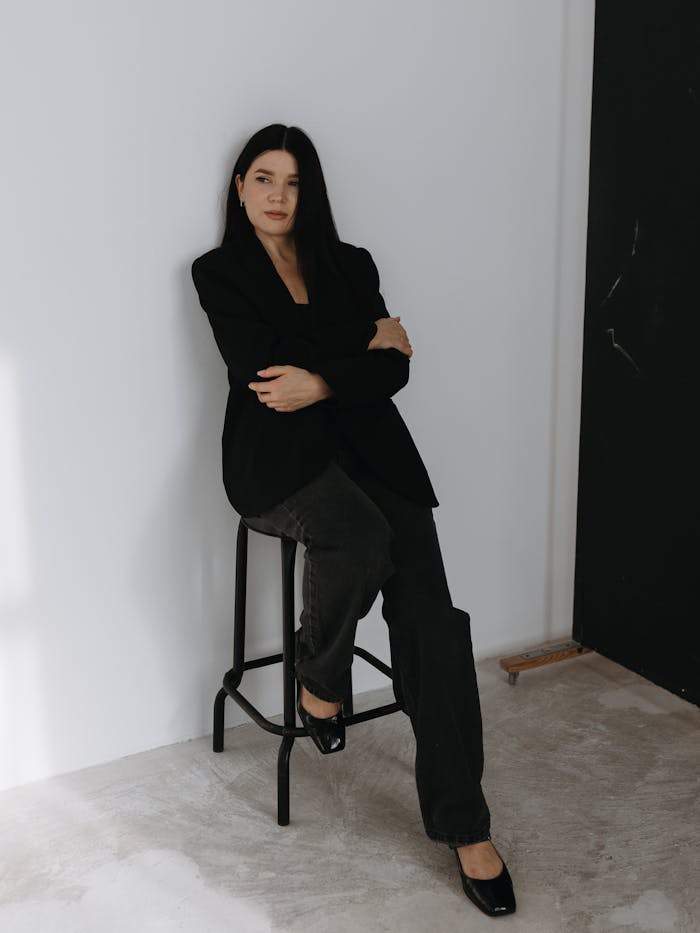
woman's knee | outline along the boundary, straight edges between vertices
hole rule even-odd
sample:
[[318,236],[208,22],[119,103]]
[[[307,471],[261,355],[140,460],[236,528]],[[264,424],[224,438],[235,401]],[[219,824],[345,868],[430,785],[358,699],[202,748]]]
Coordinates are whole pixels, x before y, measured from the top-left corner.
[[363,564],[371,566],[383,566],[391,561],[394,532],[387,520],[379,510],[367,513],[352,526],[345,539],[345,549],[348,556]]
[[423,650],[435,663],[439,663],[446,671],[452,667],[459,671],[463,671],[463,665],[466,660],[473,663],[471,632],[469,614],[453,606],[451,610],[436,613],[432,619],[432,623],[424,634]]

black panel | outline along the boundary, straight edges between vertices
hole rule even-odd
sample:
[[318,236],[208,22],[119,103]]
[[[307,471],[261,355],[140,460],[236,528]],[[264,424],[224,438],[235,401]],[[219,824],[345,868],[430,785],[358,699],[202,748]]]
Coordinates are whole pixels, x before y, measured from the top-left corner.
[[696,3],[599,0],[596,10],[589,208],[574,623],[574,638],[693,702],[700,703],[700,613],[697,606],[700,562],[698,509],[700,400],[698,348],[700,301],[700,31]]

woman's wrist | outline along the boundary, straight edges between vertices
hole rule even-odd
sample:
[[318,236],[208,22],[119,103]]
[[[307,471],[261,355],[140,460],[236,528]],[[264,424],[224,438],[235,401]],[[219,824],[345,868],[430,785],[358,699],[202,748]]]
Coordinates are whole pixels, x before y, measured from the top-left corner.
[[332,389],[319,373],[314,373],[318,387],[319,395],[319,401],[334,397],[334,393]]

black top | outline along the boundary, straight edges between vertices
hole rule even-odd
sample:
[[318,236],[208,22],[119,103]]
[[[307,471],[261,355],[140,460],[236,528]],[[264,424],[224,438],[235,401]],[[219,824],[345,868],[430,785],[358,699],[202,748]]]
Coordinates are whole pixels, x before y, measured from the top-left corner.
[[[254,236],[237,238],[194,259],[191,269],[194,284],[227,368],[230,387],[222,437],[223,479],[228,499],[240,515],[259,515],[311,480],[326,467],[341,442],[345,444],[392,489],[415,503],[435,507],[439,504],[424,465],[408,429],[391,397],[408,382],[410,358],[395,348],[367,350],[367,346],[376,333],[376,318],[390,317],[379,289],[379,274],[368,250],[341,241],[334,245],[343,280],[324,270],[310,290],[309,304],[296,304],[260,240]],[[293,412],[278,412],[260,402],[248,383],[265,381],[256,372],[271,365],[295,365],[320,374],[334,392],[334,396]]]

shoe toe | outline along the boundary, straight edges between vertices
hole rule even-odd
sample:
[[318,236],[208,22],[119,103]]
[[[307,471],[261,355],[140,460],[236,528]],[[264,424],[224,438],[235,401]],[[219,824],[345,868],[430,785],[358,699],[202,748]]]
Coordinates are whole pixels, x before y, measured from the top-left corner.
[[461,879],[464,892],[477,907],[490,916],[496,916],[514,913],[516,909],[516,902],[511,877],[505,862],[499,875],[490,879],[482,879],[472,878],[464,873],[458,853],[454,849],[457,860]]
[[324,754],[340,751],[345,747],[345,726],[340,714],[327,718],[316,717],[306,711],[301,703],[299,682],[297,682],[297,710],[305,728],[319,750]]

